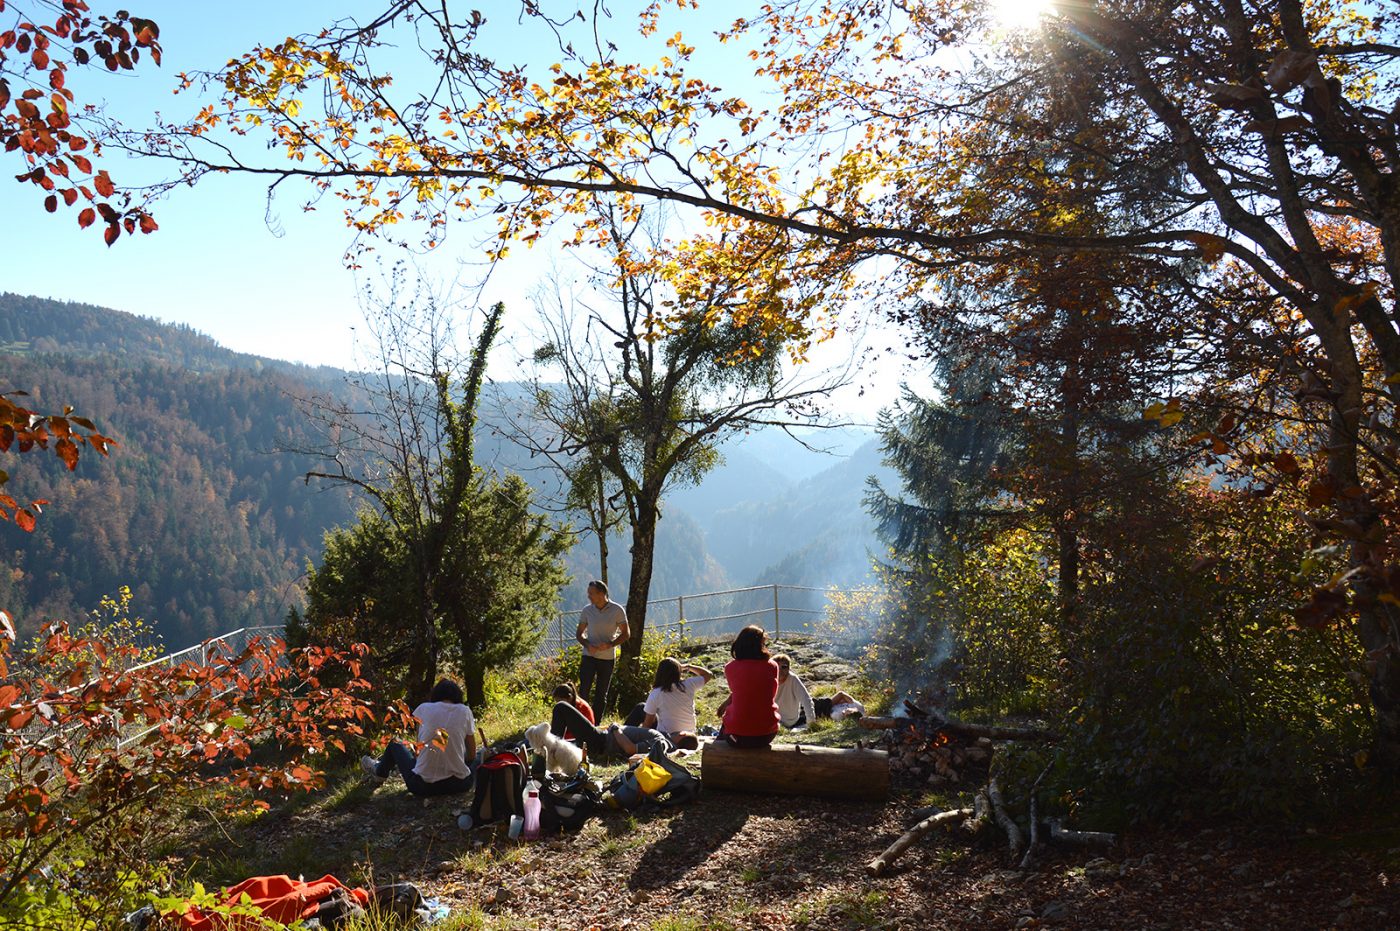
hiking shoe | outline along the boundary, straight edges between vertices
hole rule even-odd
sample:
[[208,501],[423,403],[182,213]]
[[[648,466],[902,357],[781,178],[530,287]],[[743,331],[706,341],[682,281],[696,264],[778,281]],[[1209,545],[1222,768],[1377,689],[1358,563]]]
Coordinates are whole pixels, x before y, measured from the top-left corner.
[[378,772],[379,761],[375,758],[367,755],[362,757],[360,763],[363,770],[371,777],[381,782],[386,778]]

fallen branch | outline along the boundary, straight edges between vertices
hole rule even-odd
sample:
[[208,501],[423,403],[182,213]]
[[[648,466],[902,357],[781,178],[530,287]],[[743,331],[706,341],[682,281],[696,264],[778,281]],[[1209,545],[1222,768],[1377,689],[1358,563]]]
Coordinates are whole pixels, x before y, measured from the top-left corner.
[[1026,851],[1019,864],[1019,869],[1026,870],[1032,866],[1040,843],[1039,834],[1038,809],[1038,791],[1042,782],[1052,767],[1053,763],[1044,768],[1030,789],[1029,812],[1029,837]]
[[866,872],[872,876],[879,876],[916,841],[940,825],[951,826],[973,814],[973,809],[955,809],[943,811],[926,818],[904,833],[882,853],[867,865]]
[[988,780],[987,791],[994,818],[1007,836],[1010,862],[1014,863],[1018,861],[1023,843],[1021,831],[1013,818],[1007,813],[998,780],[994,777]]
[[1065,829],[1059,819],[1048,821],[1051,842],[1071,846],[1106,848],[1112,848],[1118,844],[1118,836],[1114,833],[1082,831]]
[[875,730],[890,730],[909,723],[910,719],[897,717],[865,715],[856,720],[860,727]]
[[[972,740],[984,737],[993,740],[1022,740],[1053,741],[1059,738],[1055,733],[1044,729],[1027,727],[1014,727],[972,724],[955,720],[941,720],[935,719],[938,731]],[[856,722],[863,728],[874,730],[889,730],[912,725],[915,719],[907,717],[865,715]]]
[[984,737],[995,741],[1004,740],[1022,740],[1055,741],[1059,736],[1053,732],[1039,728],[1023,727],[1013,727],[971,724],[954,720],[943,721],[941,730],[950,734],[973,739]]

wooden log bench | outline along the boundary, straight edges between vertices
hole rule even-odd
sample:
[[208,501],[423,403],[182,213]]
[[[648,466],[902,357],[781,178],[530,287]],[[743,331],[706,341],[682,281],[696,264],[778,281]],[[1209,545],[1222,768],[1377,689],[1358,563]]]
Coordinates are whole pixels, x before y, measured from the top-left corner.
[[741,749],[717,740],[704,745],[701,760],[701,776],[706,788],[760,793],[878,801],[887,799],[890,787],[889,755],[884,751],[871,749],[845,749],[795,744],[777,744],[761,749]]

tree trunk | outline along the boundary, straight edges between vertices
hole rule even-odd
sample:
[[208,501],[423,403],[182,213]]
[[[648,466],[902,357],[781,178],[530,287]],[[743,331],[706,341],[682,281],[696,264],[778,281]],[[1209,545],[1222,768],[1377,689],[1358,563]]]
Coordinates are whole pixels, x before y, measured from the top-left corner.
[[[436,680],[438,655],[438,640],[431,598],[424,596],[420,609],[405,685],[406,699],[411,707],[426,700]],[[430,587],[425,584],[425,591]]]
[[600,561],[600,573],[599,578],[605,585],[609,585],[608,564],[608,512],[603,477],[599,468],[597,486],[597,511],[598,519],[595,525],[595,532],[597,536]]
[[640,658],[645,631],[647,606],[653,569],[656,527],[659,515],[658,496],[647,496],[639,499],[636,511],[637,519],[632,529],[631,570],[625,608],[630,632],[630,638],[621,648],[610,699],[619,710],[629,708],[644,697],[637,689],[641,681]]
[[474,713],[479,716],[485,704],[484,685],[485,667],[480,661],[478,653],[465,651],[461,653],[459,662],[463,678],[463,685],[467,703]]

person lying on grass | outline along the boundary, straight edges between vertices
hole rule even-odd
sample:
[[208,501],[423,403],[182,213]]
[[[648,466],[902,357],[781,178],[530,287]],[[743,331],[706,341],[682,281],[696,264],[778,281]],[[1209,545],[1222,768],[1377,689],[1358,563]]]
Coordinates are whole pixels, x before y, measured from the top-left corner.
[[410,793],[417,795],[432,796],[464,793],[473,787],[474,779],[467,761],[476,755],[475,724],[471,710],[464,702],[463,690],[457,683],[444,679],[433,688],[428,701],[414,709],[413,715],[420,723],[417,738],[424,746],[416,756],[410,748],[396,741],[391,741],[379,759],[369,756],[362,757],[361,766],[368,775],[382,781],[397,767]]
[[551,714],[550,733],[561,737],[567,732],[571,732],[575,743],[585,747],[594,759],[613,758],[625,759],[637,753],[648,753],[655,744],[662,744],[667,754],[675,748],[663,733],[654,729],[615,723],[606,728],[597,727],[586,719],[571,703],[562,701],[556,703]]

